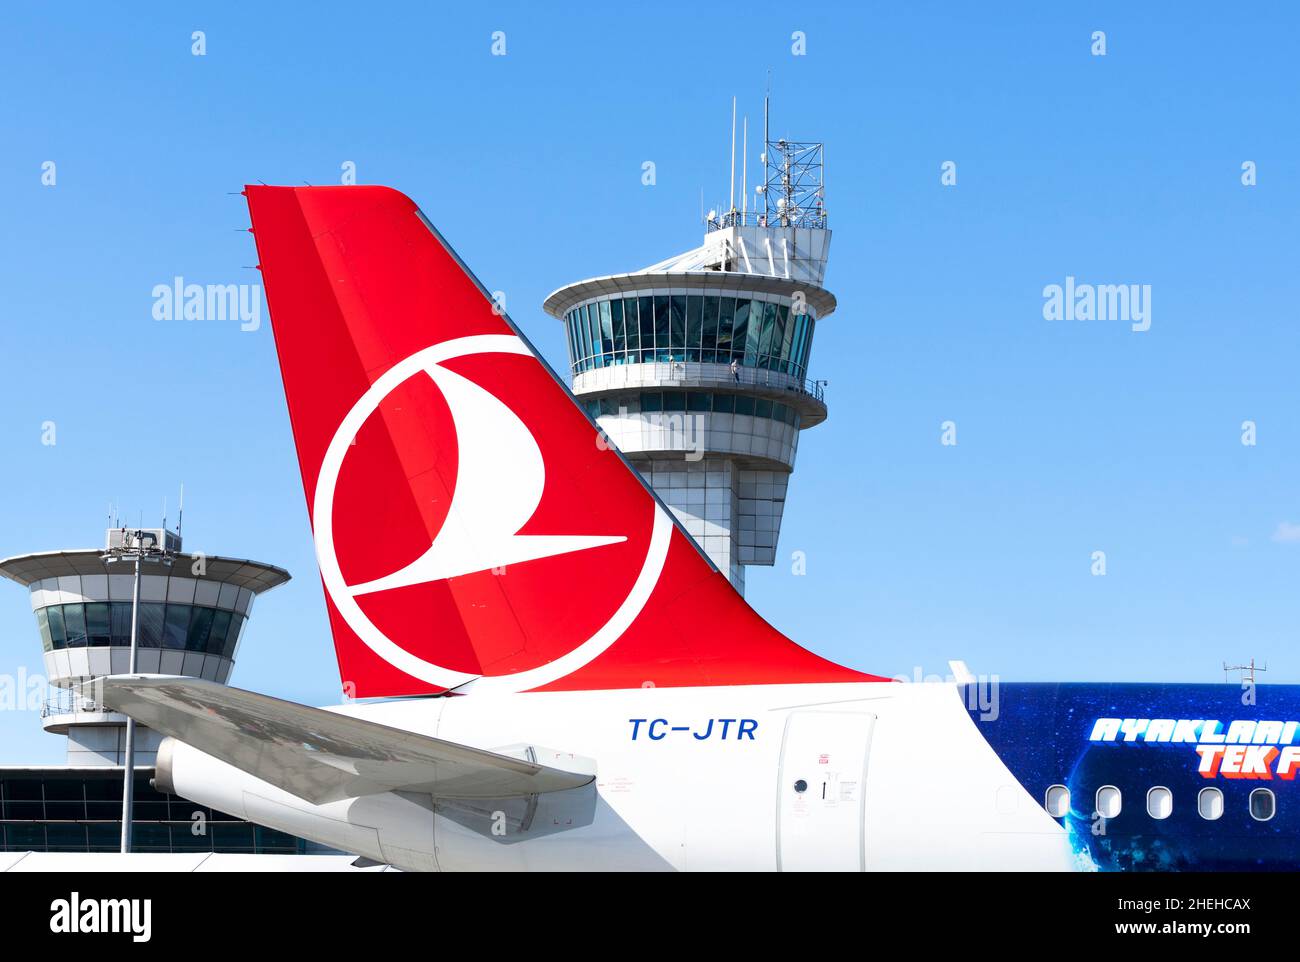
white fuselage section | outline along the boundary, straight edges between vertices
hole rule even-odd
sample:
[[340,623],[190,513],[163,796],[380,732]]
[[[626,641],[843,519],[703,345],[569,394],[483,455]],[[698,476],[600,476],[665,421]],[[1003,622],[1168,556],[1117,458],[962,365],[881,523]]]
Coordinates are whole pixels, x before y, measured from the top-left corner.
[[596,782],[587,789],[494,805],[449,806],[425,796],[390,792],[315,806],[183,744],[174,749],[170,777],[178,794],[222,811],[408,870],[715,870],[1068,869],[1072,861],[1064,829],[1021,786],[981,735],[963,703],[962,688],[951,684],[876,683],[705,688],[665,688],[428,698],[348,705],[332,709],[374,722],[505,754],[546,753],[546,763],[562,768],[565,754],[595,762]]

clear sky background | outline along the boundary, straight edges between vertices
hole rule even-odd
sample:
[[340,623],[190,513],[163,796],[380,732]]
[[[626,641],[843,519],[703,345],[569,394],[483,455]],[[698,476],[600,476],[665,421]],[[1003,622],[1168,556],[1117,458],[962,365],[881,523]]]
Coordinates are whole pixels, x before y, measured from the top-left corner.
[[[257,603],[232,682],[299,701],[336,703],[338,680],[269,323],[154,321],[151,290],[158,283],[259,283],[240,187],[246,182],[335,184],[348,160],[362,182],[389,184],[412,196],[556,367],[565,365],[562,326],[540,310],[550,290],[582,277],[636,269],[700,243],[699,206],[726,200],[731,95],[760,130],[765,73],[771,69],[773,136],[825,141],[832,249],[827,281],[840,306],[818,329],[809,375],[828,380],[829,421],[802,436],[775,569],[749,568],[747,598],[776,625],[818,653],[879,674],[945,673],[952,657],[1005,680],[1223,681],[1223,660],[1266,659],[1270,683],[1299,681],[1300,543],[1300,358],[1298,234],[1300,223],[1300,14],[1293,3],[1039,3],[771,4],[608,4],[317,4],[300,14],[276,4],[167,5],[25,4],[7,10],[0,31],[0,351],[1,555],[101,544],[109,501],[152,524],[186,484],[185,548],[276,562],[296,578]],[[1070,276],[1095,284],[1151,284],[1152,328],[1137,334],[1121,321],[1044,321],[1042,288]],[[0,582],[0,676],[42,672],[36,627],[23,589]],[[63,740],[41,733],[37,712],[0,710],[0,762],[61,762]],[[957,446],[939,444],[943,421],[957,423]],[[957,186],[941,186],[941,163],[957,163]],[[1106,31],[1106,56],[1089,54],[1094,30]],[[191,55],[192,31],[206,31],[206,56]],[[1246,419],[1258,423],[1258,444],[1240,443]],[[57,186],[41,185],[44,161],[57,163]],[[506,32],[506,57],[490,55],[496,30]],[[1242,186],[1244,161],[1257,164],[1257,186]],[[806,552],[807,575],[791,574],[794,550]],[[1092,552],[1106,552],[1106,576],[1092,575]],[[791,55],[793,32],[806,34],[806,56]],[[57,444],[41,444],[44,421],[56,422]],[[657,184],[641,185],[645,160],[656,163]]]

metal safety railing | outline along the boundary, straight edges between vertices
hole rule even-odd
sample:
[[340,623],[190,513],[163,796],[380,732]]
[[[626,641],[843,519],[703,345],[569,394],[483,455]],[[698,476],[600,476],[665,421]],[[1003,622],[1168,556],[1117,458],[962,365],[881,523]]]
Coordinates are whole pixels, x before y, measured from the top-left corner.
[[797,216],[769,215],[761,211],[738,211],[734,210],[717,214],[713,218],[705,218],[706,234],[719,230],[735,227],[762,227],[785,228],[794,226],[807,229],[825,229],[827,222],[826,213],[820,210],[801,210],[796,212]]
[[40,709],[40,717],[45,718],[56,715],[64,715],[80,713],[103,713],[111,710],[86,694],[68,689],[55,687],[49,687],[43,696]]
[[[729,384],[792,392],[808,396],[823,404],[826,381],[809,379],[783,372],[743,365],[733,368],[728,364],[683,361],[655,361],[590,369],[574,374],[574,390],[596,389],[600,390],[624,388],[630,389],[662,387],[665,383],[676,384],[704,383],[722,386]],[[588,387],[586,380],[596,382]]]

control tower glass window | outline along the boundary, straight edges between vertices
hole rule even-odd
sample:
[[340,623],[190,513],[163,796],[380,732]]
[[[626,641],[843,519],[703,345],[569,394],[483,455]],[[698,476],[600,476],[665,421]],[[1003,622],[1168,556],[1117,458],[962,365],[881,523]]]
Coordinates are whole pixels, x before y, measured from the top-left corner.
[[[144,648],[162,648],[212,654],[232,657],[246,616],[230,610],[196,605],[173,603],[141,602],[139,606],[139,647]],[[52,604],[36,611],[43,646],[48,650],[82,647],[130,647],[131,606],[130,602]]]
[[36,614],[38,625],[38,630],[41,637],[43,651],[48,652],[53,649],[48,622],[48,615],[45,609],[37,609]]
[[689,295],[686,300],[685,360],[698,363],[701,359],[700,355],[702,335],[702,304],[703,298],[699,295]]
[[86,638],[84,604],[64,605],[63,617],[66,639],[65,643],[68,648],[86,647],[87,640]]
[[719,330],[717,350],[717,361],[722,362],[728,362],[732,355],[735,310],[736,302],[735,298],[729,297],[721,297],[719,301]]
[[669,298],[663,295],[657,295],[653,298],[654,310],[655,340],[655,360],[660,361],[671,361],[670,346],[670,321]]
[[597,300],[573,309],[565,318],[573,374],[608,366],[638,363],[669,363],[686,362],[730,365],[733,361],[746,366],[775,371],[800,379],[805,379],[815,323],[810,314],[793,311],[788,304],[762,298],[676,293]]
[[89,603],[85,605],[87,630],[87,642],[90,647],[108,647],[111,643],[111,629],[108,603]]

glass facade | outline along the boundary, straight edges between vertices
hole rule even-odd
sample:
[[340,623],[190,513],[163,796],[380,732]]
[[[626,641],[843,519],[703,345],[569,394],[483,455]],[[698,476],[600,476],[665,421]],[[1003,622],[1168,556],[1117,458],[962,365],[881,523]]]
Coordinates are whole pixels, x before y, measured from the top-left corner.
[[[121,830],[122,769],[95,770],[0,770],[0,851],[118,852]],[[159,791],[150,785],[152,770],[137,769],[134,788],[133,849],[138,852],[219,852],[297,854],[332,854],[332,849],[252,823]]]
[[576,308],[566,315],[566,329],[573,373],[619,364],[681,361],[730,364],[734,360],[748,366],[778,371],[805,379],[815,323],[807,313],[792,314],[788,304],[746,296],[682,294],[673,293],[622,297],[595,301]]
[[[208,653],[233,658],[246,617],[232,610],[181,603],[139,602],[139,647],[158,648]],[[52,605],[37,609],[36,616],[43,647],[46,652],[65,648],[131,646],[131,602],[87,602],[71,604]]]
[[731,413],[773,419],[799,428],[801,419],[796,409],[779,402],[740,394],[687,391],[649,391],[633,394],[582,401],[583,406],[592,417],[619,414],[620,408],[630,413]]

